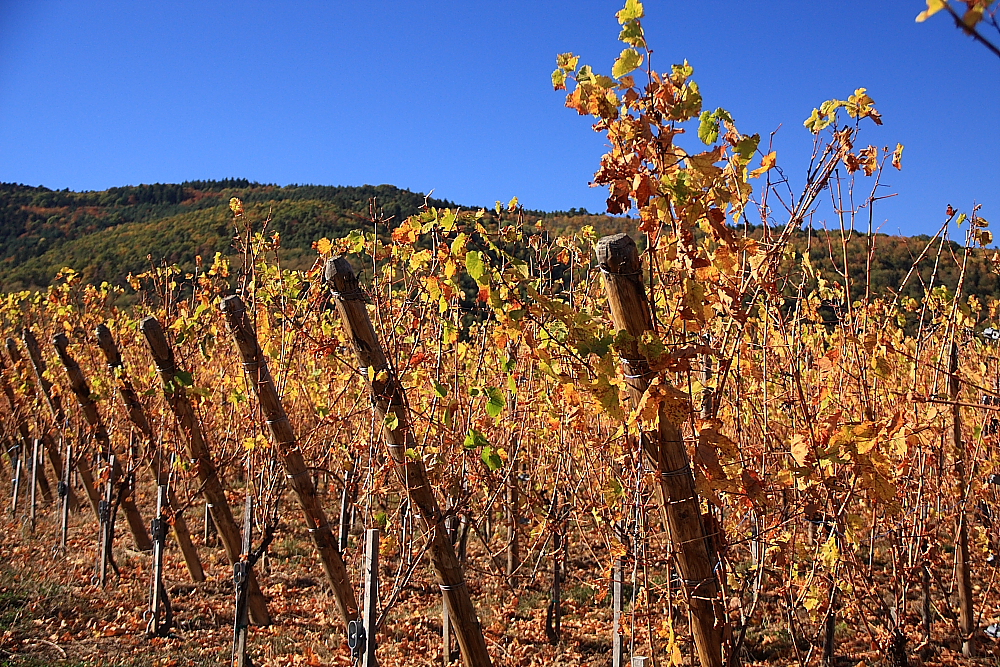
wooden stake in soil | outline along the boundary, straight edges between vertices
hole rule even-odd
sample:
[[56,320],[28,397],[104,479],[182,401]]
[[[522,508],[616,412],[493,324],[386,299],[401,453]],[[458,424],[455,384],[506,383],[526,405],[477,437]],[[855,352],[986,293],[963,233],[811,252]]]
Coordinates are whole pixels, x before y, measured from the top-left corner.
[[[209,449],[194,410],[183,384],[178,378],[179,369],[176,364],[174,354],[158,321],[151,316],[140,321],[140,328],[146,339],[152,356],[162,381],[164,394],[179,424],[181,432],[185,434],[188,453],[200,479],[202,495],[209,504],[214,522],[217,528],[230,563],[234,565],[240,560],[241,548],[240,534],[226,497],[224,488],[212,460]],[[271,620],[266,603],[252,570],[249,577],[248,601],[249,617],[255,625],[269,625]]]
[[310,535],[316,548],[345,626],[360,617],[353,587],[330,524],[321,505],[310,473],[279,396],[265,356],[259,344],[255,330],[240,297],[234,295],[223,299],[222,308],[240,352],[249,381],[257,397],[286,473],[286,478],[297,498]]
[[[21,461],[32,447],[32,440],[27,421],[10,384],[5,377],[7,372],[13,373],[13,369],[9,368],[3,359],[0,354],[0,388],[6,397],[11,409],[11,414],[16,422],[20,438],[18,458]],[[49,503],[52,499],[51,491],[44,473],[37,477],[37,483],[45,501]]]
[[[376,424],[381,425],[382,439],[396,466],[398,476],[406,489],[412,506],[416,509],[430,536],[429,553],[439,587],[446,599],[459,642],[464,663],[468,667],[487,667],[492,664],[475,608],[468,590],[461,564],[444,529],[443,517],[427,476],[423,461],[410,459],[404,452],[416,445],[410,426],[403,390],[377,338],[366,307],[366,299],[353,270],[345,257],[336,257],[328,261],[325,267],[325,279],[332,289],[335,303],[356,353],[360,366],[368,368]],[[387,423],[385,416],[391,414],[391,421]]]
[[959,622],[962,635],[962,649],[964,657],[975,657],[977,650],[975,634],[976,633],[968,532],[968,517],[965,507],[967,501],[966,452],[962,437],[961,422],[961,409],[958,403],[959,392],[958,363],[958,346],[956,342],[951,342],[948,382],[949,394],[952,404],[952,419],[951,442],[955,465],[956,492],[959,509],[957,518],[958,542],[955,553],[956,559],[956,573],[960,612]]
[[[96,328],[95,335],[99,345],[105,356],[108,367],[116,379],[118,393],[125,406],[127,415],[130,421],[142,435],[145,441],[149,464],[147,469],[158,488],[163,482],[161,476],[166,468],[154,432],[136,391],[124,367],[120,351],[109,329],[103,324]],[[181,551],[192,581],[199,582],[205,581],[205,573],[196,548],[191,539],[190,531],[183,515],[174,510],[171,523],[173,533]],[[173,487],[167,486],[168,494],[164,509],[168,512],[180,506]]]
[[108,458],[111,463],[111,483],[117,483],[120,479],[127,485],[123,490],[121,504],[136,547],[139,551],[151,551],[153,546],[146,529],[145,524],[135,502],[131,478],[124,478],[119,459],[112,445],[110,437],[101,417],[81,368],[69,352],[69,340],[65,334],[59,333],[52,340],[60,360],[67,374],[73,392],[101,450],[102,455]]
[[[714,573],[717,558],[707,537],[688,456],[678,425],[670,422],[661,407],[658,431],[642,433],[643,450],[656,468],[673,544],[692,615],[692,629],[701,667],[723,667],[722,640],[727,620],[723,612],[715,613],[721,589]],[[638,405],[655,374],[639,351],[637,342],[643,333],[652,329],[652,315],[642,279],[641,265],[636,244],[626,233],[601,238],[596,250],[606,289],[613,319],[617,328],[628,332],[633,340],[621,347],[626,380],[633,403]]]
[[[68,438],[66,433],[68,422],[59,396],[52,392],[52,384],[46,377],[47,366],[42,356],[39,344],[30,329],[25,328],[21,334],[32,365],[38,385],[47,404],[54,421],[54,428],[60,432],[62,438]],[[98,507],[101,495],[97,491],[89,465],[81,447],[76,463],[76,468],[79,479],[85,490],[95,516],[99,520]],[[66,464],[71,463],[68,458]],[[63,464],[60,460],[60,469]]]

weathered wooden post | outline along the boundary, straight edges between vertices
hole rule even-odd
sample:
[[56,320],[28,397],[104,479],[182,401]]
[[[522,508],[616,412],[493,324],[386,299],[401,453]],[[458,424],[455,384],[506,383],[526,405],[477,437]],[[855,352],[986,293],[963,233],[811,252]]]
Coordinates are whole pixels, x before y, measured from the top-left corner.
[[[22,333],[22,338],[24,342],[35,374],[36,380],[54,421],[54,427],[65,439],[68,422],[59,396],[52,391],[52,384],[46,376],[47,366],[42,356],[40,346],[30,329],[25,328]],[[85,456],[78,455],[76,463],[77,475],[86,492],[94,514],[99,520],[98,507],[100,496],[96,488],[90,468]],[[60,467],[64,464],[60,460]]]
[[118,484],[119,480],[128,485],[121,497],[121,504],[137,549],[141,551],[152,551],[152,543],[147,532],[145,524],[135,502],[131,481],[124,477],[120,462],[111,442],[110,435],[107,431],[82,370],[68,350],[69,340],[65,334],[59,333],[53,339],[53,344],[60,360],[67,374],[72,390],[101,450],[102,454],[111,462],[111,481]]
[[444,529],[443,516],[428,479],[423,461],[418,457],[415,461],[406,455],[406,450],[416,447],[401,385],[378,340],[366,307],[365,298],[353,269],[343,256],[333,258],[326,263],[324,275],[333,292],[334,300],[350,339],[354,345],[360,366],[368,368],[376,424],[381,424],[382,438],[412,505],[416,509],[430,536],[429,554],[439,587],[447,601],[465,665],[469,667],[488,667],[492,664],[476,611],[466,584],[462,566]]
[[[704,667],[723,667],[722,638],[728,621],[723,612],[716,615],[716,605],[719,601],[720,589],[715,573],[716,556],[706,533],[689,459],[678,425],[669,420],[661,405],[657,431],[644,432],[641,437],[642,448],[656,469],[665,510],[692,617],[692,629],[700,663]],[[613,320],[618,329],[627,331],[631,339],[620,346],[627,386],[634,406],[639,404],[655,373],[651,370],[647,359],[640,354],[637,342],[644,333],[653,329],[652,316],[642,279],[641,264],[635,243],[626,233],[603,237],[597,244],[596,253],[603,277]]]
[[966,451],[962,437],[961,408],[958,402],[960,386],[958,374],[959,357],[957,343],[953,340],[950,347],[948,385],[952,414],[950,439],[953,452],[955,471],[955,489],[958,506],[957,524],[958,532],[958,543],[955,550],[957,583],[959,603],[959,623],[962,634],[962,649],[964,657],[975,657],[977,652],[975,633],[976,629],[968,531],[968,517],[965,508],[967,497]]
[[[42,439],[42,445],[47,453],[57,481],[63,479],[63,462],[59,447],[47,431],[41,424],[43,420],[39,419],[38,423]],[[24,362],[14,338],[8,337],[5,342],[11,360],[15,368],[24,367]],[[26,382],[28,397],[33,401],[37,399],[37,393],[33,383]],[[77,504],[75,495],[69,489],[71,506],[75,511]],[[56,424],[56,430],[64,425]],[[29,337],[31,332],[27,330]],[[44,460],[42,466],[44,471]]]
[[[31,447],[32,438],[27,422],[12,388],[6,377],[6,372],[12,372],[0,354],[0,388],[3,392],[10,406],[12,416],[15,421],[20,438],[18,459],[23,459]],[[51,491],[44,473],[37,477],[37,482],[43,498],[46,502],[50,502],[52,498]],[[25,468],[22,463],[21,469]]]
[[[136,391],[124,367],[119,348],[110,331],[105,325],[99,325],[95,331],[95,337],[106,358],[108,368],[115,378],[119,396],[124,404],[128,418],[143,436],[149,457],[147,469],[157,486],[162,485],[161,473],[165,468],[160,449],[154,432]],[[191,540],[190,531],[183,515],[174,510],[171,523],[172,531],[180,549],[191,579],[196,582],[205,581],[205,573],[196,548]],[[172,487],[167,486],[168,492],[165,512],[181,506]]]
[[265,356],[259,344],[256,333],[240,297],[233,295],[222,300],[222,309],[240,352],[249,382],[258,399],[286,474],[286,478],[298,501],[308,529],[345,625],[358,618],[358,606],[347,569],[337,545],[331,526],[316,494],[316,488],[278,393]]
[[[144,335],[162,382],[164,395],[176,417],[181,431],[185,435],[188,452],[200,480],[202,495],[210,505],[212,515],[230,563],[234,566],[240,560],[241,548],[240,534],[225,494],[225,490],[219,477],[193,407],[183,385],[177,378],[179,371],[171,348],[158,321],[151,316],[140,321],[140,328]],[[255,576],[250,572],[248,588],[248,607],[250,620],[257,625],[270,625],[271,619]]]

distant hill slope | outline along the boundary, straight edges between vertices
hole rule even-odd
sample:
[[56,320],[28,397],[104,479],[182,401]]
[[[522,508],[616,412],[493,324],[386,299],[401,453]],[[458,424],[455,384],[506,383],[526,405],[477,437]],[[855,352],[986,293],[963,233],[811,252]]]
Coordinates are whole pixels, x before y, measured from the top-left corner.
[[[311,244],[322,236],[333,238],[369,225],[368,202],[374,196],[385,214],[398,222],[419,211],[426,196],[389,185],[361,186],[266,185],[238,179],[120,187],[98,192],[55,191],[42,187],[0,183],[0,292],[46,287],[61,268],[68,266],[80,271],[86,281],[124,283],[127,274],[142,272],[152,264],[175,263],[192,270],[196,254],[209,261],[216,252],[231,253],[234,229],[228,200],[234,196],[241,198],[255,221],[271,217],[268,231],[282,234],[282,263],[291,268],[308,268],[316,257]],[[876,251],[870,255],[869,236],[853,233],[846,244],[853,298],[863,296],[866,288],[879,295],[896,290],[929,238],[925,236],[903,237],[879,234],[874,237]],[[831,234],[798,232],[790,242],[800,258],[808,245],[812,266],[828,281],[842,283],[843,247],[839,232]],[[544,217],[552,234],[592,225],[602,234],[635,230],[632,220],[574,210],[551,213],[528,211],[528,218]],[[929,253],[903,293],[919,297],[937,259],[940,283],[953,289],[959,275],[962,249],[952,242],[939,254]],[[1000,297],[998,275],[990,270],[985,250],[973,251],[966,269],[966,292],[988,301]],[[453,202],[428,197],[425,202],[434,207],[456,207]],[[789,295],[799,279],[793,277],[780,288]],[[758,227],[750,232],[759,238],[763,231]],[[806,284],[807,290],[815,283],[811,278]]]
[[[166,261],[193,269],[196,254],[208,260],[217,252],[231,253],[234,228],[229,203],[231,197],[240,197],[255,221],[271,217],[267,232],[281,234],[282,262],[290,268],[307,268],[316,257],[311,244],[320,238],[346,235],[350,230],[369,226],[369,200],[375,196],[385,216],[398,223],[424,206],[453,207],[457,204],[388,185],[362,186],[265,185],[238,179],[120,187],[100,192],[53,191],[46,188],[0,183],[0,292],[47,286],[59,270],[67,266],[80,271],[86,281],[123,283],[127,275]],[[555,227],[562,228],[593,224],[602,231],[618,231],[622,222],[608,216],[592,216],[584,211],[572,210],[557,214],[531,213],[552,218]]]

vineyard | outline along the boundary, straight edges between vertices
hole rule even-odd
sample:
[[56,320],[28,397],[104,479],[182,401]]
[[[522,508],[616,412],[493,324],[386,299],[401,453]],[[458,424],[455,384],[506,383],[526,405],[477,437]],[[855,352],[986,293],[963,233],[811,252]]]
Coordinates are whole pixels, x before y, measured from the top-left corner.
[[[742,132],[725,109],[706,110],[687,62],[661,73],[650,69],[639,1],[629,0],[618,15],[624,49],[607,77],[563,53],[551,80],[570,108],[591,118],[610,146],[593,181],[609,189],[608,212],[636,231],[600,236],[592,226],[554,231],[514,200],[485,211],[427,204],[411,217],[387,216],[373,197],[367,221],[345,234],[315,238],[307,268],[289,267],[266,210],[230,199],[232,252],[197,258],[190,270],[166,262],[101,285],[65,268],[46,289],[6,293],[0,302],[0,473],[6,500],[0,544],[0,665],[469,665],[694,665],[718,667],[764,662],[797,665],[938,664],[1000,656],[999,518],[1000,334],[996,304],[968,295],[970,267],[995,267],[987,220],[947,207],[940,231],[912,250],[912,269],[888,292],[873,292],[867,279],[879,247],[871,224],[885,171],[902,168],[903,146],[875,147],[882,119],[866,89],[822,103],[804,123],[815,144],[804,187],[796,193],[765,140]],[[817,210],[833,205],[839,229],[814,233]],[[816,247],[826,252],[822,271],[809,259]]]

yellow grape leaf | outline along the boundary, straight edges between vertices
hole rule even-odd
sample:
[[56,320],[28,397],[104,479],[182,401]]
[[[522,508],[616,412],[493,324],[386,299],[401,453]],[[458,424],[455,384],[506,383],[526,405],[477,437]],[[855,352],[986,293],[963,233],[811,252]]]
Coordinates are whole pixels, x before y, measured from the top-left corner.
[[837,541],[837,537],[834,533],[827,541],[821,549],[820,554],[820,558],[828,570],[832,570],[834,566],[840,558],[841,553]]
[[892,164],[897,170],[901,170],[901,158],[904,148],[903,144],[897,142],[897,146],[893,154],[892,160]]
[[329,238],[323,237],[315,243],[316,250],[322,255],[326,255],[330,253],[332,248],[332,243]]
[[931,16],[945,9],[946,5],[946,0],[927,0],[927,4],[928,8],[916,16],[916,22],[922,22]]
[[761,160],[761,167],[752,171],[750,174],[750,178],[756,178],[760,176],[776,166],[776,152],[772,151]]
[[793,435],[791,443],[791,453],[796,462],[801,466],[806,466],[811,453],[809,444],[804,436],[800,434]]
[[985,7],[983,6],[973,6],[963,16],[962,21],[965,26],[969,28],[974,28],[983,18]]

